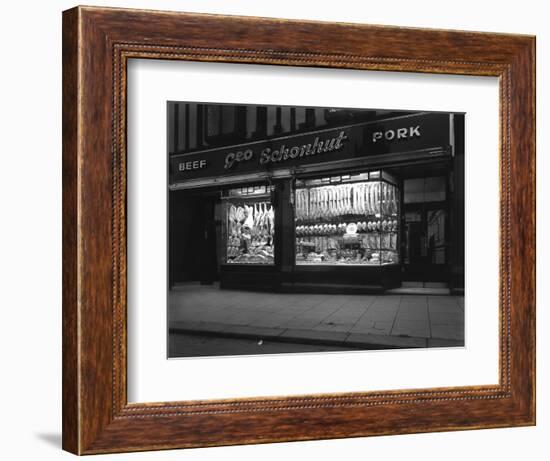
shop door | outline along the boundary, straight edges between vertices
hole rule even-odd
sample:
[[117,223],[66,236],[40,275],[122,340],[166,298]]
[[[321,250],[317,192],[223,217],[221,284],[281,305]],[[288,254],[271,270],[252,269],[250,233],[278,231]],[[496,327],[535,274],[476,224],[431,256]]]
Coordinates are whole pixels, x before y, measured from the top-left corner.
[[199,205],[197,215],[201,216],[200,223],[197,227],[198,237],[196,242],[191,242],[191,246],[195,246],[193,250],[197,252],[196,260],[198,261],[199,277],[201,284],[211,284],[219,278],[217,271],[217,250],[215,215],[215,200],[209,199],[199,200]]
[[448,269],[447,212],[446,208],[440,204],[412,204],[405,206],[402,247],[403,261],[403,280],[408,281],[431,282],[448,282]]
[[170,287],[180,283],[197,282],[208,285],[219,278],[217,259],[217,227],[215,219],[215,207],[218,199],[209,195],[197,196],[178,191],[173,193],[170,198],[169,258],[170,276]]

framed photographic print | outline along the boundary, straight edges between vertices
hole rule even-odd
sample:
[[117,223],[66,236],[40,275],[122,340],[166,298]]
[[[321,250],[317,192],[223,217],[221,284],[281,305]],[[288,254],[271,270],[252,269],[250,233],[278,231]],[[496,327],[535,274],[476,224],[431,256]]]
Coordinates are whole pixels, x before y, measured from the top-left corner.
[[426,347],[464,346],[464,234],[454,230],[464,228],[464,114],[340,108],[270,106],[168,102],[169,175],[168,212],[168,357],[182,357]]
[[88,7],[79,7],[63,12],[63,447],[70,452],[85,454],[530,425],[535,424],[535,39],[526,36]]

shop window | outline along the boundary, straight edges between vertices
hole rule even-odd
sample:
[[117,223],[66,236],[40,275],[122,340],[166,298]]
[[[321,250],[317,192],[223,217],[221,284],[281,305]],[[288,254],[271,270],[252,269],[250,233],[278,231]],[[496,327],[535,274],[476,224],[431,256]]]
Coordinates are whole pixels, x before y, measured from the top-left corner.
[[399,190],[393,179],[383,171],[373,171],[351,175],[342,175],[297,181],[295,194],[296,246],[296,265],[365,265],[378,266],[399,263]]
[[229,190],[223,201],[223,206],[225,215],[223,236],[225,241],[226,253],[225,261],[229,264],[251,264],[274,265],[275,210],[271,201],[272,188],[267,186],[248,186],[240,188]]

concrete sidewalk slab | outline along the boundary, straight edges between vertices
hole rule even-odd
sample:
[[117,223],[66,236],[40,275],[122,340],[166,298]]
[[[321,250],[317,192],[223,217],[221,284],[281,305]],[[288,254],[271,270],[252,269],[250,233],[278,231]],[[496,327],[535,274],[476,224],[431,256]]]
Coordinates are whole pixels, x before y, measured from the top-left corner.
[[170,291],[169,300],[169,324],[171,330],[190,333],[287,341],[321,344],[345,345],[352,348],[377,348],[452,347],[464,345],[464,297],[433,295],[344,295],[330,294],[262,293],[220,290],[217,286],[190,285]]

